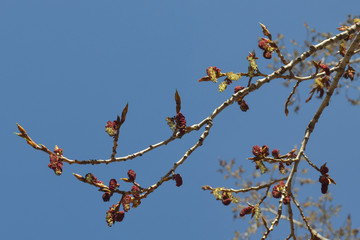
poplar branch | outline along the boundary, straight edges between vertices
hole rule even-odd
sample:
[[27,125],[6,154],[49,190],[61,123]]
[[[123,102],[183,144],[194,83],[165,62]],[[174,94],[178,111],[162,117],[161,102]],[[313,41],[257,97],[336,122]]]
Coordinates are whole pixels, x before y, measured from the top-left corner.
[[[324,99],[308,125],[305,132],[305,135],[302,141],[301,146],[298,153],[296,158],[297,160],[293,166],[287,181],[286,184],[286,188],[290,195],[291,192],[291,185],[292,179],[297,169],[301,156],[304,152],[310,136],[314,129],[316,124],[318,121],[324,110],[329,104],[331,98],[335,89],[338,85],[339,80],[343,75],[346,65],[349,63],[350,59],[358,45],[360,41],[360,34],[357,34],[346,53],[345,57],[340,61],[339,67],[335,76],[332,83],[329,88]],[[360,23],[351,26],[359,28]]]
[[[287,64],[281,67],[277,70],[247,87],[241,90],[234,94],[213,111],[214,112],[197,124],[192,125],[187,133],[191,132],[193,130],[198,130],[204,126],[208,121],[212,120],[227,107],[232,104],[237,100],[258,89],[263,85],[277,78],[279,78],[287,71],[291,71],[294,66],[303,61],[309,57],[316,52],[335,42],[337,42],[348,37],[352,34],[360,27],[360,23],[357,23],[348,28],[344,31],[334,36],[323,41],[316,45],[311,45],[309,49],[301,54],[301,55]],[[172,141],[177,138],[179,138],[179,134],[175,135],[177,136],[172,136],[168,139],[153,145],[151,145],[147,148],[135,153],[122,157],[106,159],[106,160],[97,159],[83,160],[73,160],[63,156],[59,159],[70,164],[108,164],[114,162],[119,162],[123,161],[130,160],[143,155],[151,150],[166,144]],[[38,150],[43,150],[38,148],[34,148]]]
[[283,199],[284,198],[283,195],[279,201],[279,205],[277,213],[275,218],[272,222],[270,227],[268,228],[267,229],[265,233],[263,235],[261,239],[261,240],[265,240],[270,233],[272,230],[273,232],[274,227],[277,226],[278,223],[281,216],[282,216],[282,213]]
[[159,181],[148,188],[146,190],[145,197],[156,189],[163,184],[164,180],[165,179],[166,179],[172,174],[173,174],[178,167],[185,162],[186,159],[200,146],[202,146],[203,142],[206,138],[208,135],[211,128],[213,124],[212,121],[208,121],[207,125],[205,128],[205,130],[200,137],[196,144],[186,151],[186,152],[179,161],[177,161],[174,165]]
[[[260,186],[255,186],[243,189],[223,189],[223,192],[227,192],[238,193],[242,192],[257,191],[264,188],[268,188],[272,186],[274,184],[278,182],[283,181],[287,179],[287,177],[285,177],[283,178],[274,180],[266,184],[258,185]],[[202,186],[203,190],[211,190],[217,189],[212,187],[207,185],[208,186]]]
[[[314,229],[312,229],[313,234],[317,236],[320,240],[329,240],[329,239],[324,237],[320,234]],[[295,224],[299,227],[303,228],[307,228],[307,226],[303,223],[297,220],[293,219],[294,224]],[[276,214],[278,213],[274,210],[270,208],[261,208],[261,211],[272,212],[270,213]],[[280,218],[285,220],[290,221],[289,217],[284,215],[280,215],[282,216]]]

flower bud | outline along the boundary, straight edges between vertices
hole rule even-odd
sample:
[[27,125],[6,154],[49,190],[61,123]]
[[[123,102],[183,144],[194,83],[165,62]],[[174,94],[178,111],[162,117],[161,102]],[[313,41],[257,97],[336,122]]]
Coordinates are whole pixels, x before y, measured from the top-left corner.
[[252,152],[256,157],[260,155],[262,152],[261,148],[257,145],[255,145],[254,147],[253,145]]
[[179,187],[183,184],[183,182],[182,178],[180,174],[176,174],[175,173],[174,178],[176,182],[176,186]]
[[283,181],[279,181],[278,184],[279,187],[285,187],[285,182]]
[[275,149],[272,151],[272,156],[275,158],[280,158],[279,150]]
[[50,164],[49,162],[48,167],[54,171],[56,175],[61,175],[62,173],[63,163],[59,158],[58,156],[52,153],[49,155],[50,159]]
[[106,202],[110,200],[111,194],[109,192],[105,192],[102,197],[104,202]]
[[215,66],[213,67],[208,67],[206,70],[208,77],[209,75],[210,80],[216,83],[217,81],[217,77],[218,79],[221,75],[220,72],[221,74],[221,69],[219,69]]
[[111,227],[114,223],[114,216],[116,213],[117,205],[112,205],[106,213],[106,221],[109,227]]
[[319,66],[325,73],[325,74],[329,76],[330,74],[330,70],[328,66],[324,64],[320,64]]
[[127,195],[123,197],[122,202],[123,208],[125,212],[129,211],[130,210],[131,196],[129,195]]
[[329,168],[325,165],[324,165],[320,167],[320,173],[324,175],[329,172]]
[[240,106],[240,109],[244,112],[245,112],[250,109],[249,108],[249,107],[245,100],[240,101],[238,102]]
[[225,198],[227,199],[223,199],[222,202],[226,207],[228,205],[233,201],[229,198]]
[[272,192],[272,196],[277,199],[281,197],[281,192],[279,191],[278,190],[276,186],[274,186]]
[[248,214],[251,214],[253,211],[254,207],[252,206],[247,206],[249,207],[245,207],[245,208],[241,210],[240,215],[242,217]]
[[181,136],[185,134],[186,128],[186,120],[184,115],[180,112],[179,112],[175,118],[176,122],[176,126],[179,130],[179,132]]
[[236,86],[234,89],[234,93],[235,93],[245,88],[241,86]]
[[272,52],[265,50],[263,53],[263,57],[267,59],[271,59],[272,57]]
[[267,145],[263,145],[262,150],[262,152],[264,156],[268,156],[269,154],[269,147]]
[[118,184],[116,179],[111,179],[109,183],[109,189],[112,191],[116,190],[114,189],[120,186],[118,185],[120,184]]
[[124,211],[119,211],[121,212],[116,212],[113,217],[114,221],[121,222],[123,220],[125,213]]
[[[138,187],[135,185],[133,185],[131,189],[132,193],[134,191],[140,191],[139,187]],[[137,198],[141,195],[138,193],[134,193],[133,196]]]
[[54,151],[54,153],[58,156],[62,156],[63,154],[63,149],[59,148],[58,147],[56,144]]
[[263,39],[259,41],[258,46],[259,48],[263,50],[267,50],[269,47],[268,40],[267,39]]
[[289,196],[285,196],[287,197],[283,198],[283,202],[286,206],[287,205],[289,204],[291,200]]
[[117,123],[116,121],[110,122],[112,121],[108,121],[106,127],[105,125],[105,130],[108,134],[110,136],[114,136],[116,135],[116,131],[115,126],[116,128]]
[[129,179],[129,181],[134,182],[136,178],[136,174],[134,170],[128,170],[127,174]]

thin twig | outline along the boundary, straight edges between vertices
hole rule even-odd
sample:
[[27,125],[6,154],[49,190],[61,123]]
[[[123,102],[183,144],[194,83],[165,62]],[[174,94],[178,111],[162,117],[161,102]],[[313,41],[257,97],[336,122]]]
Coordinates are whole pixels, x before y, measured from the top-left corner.
[[200,137],[196,144],[187,151],[186,152],[180,160],[175,163],[174,164],[174,165],[158,182],[149,187],[150,188],[145,189],[146,192],[144,196],[145,197],[156,189],[160,186],[161,186],[164,181],[164,179],[168,178],[170,175],[174,173],[178,166],[179,166],[184,163],[187,158],[200,146],[202,146],[203,142],[206,138],[207,137],[212,126],[212,121],[208,121],[208,125],[205,128],[205,130]]
[[292,193],[291,195],[290,195],[294,203],[297,207],[301,215],[304,222],[305,222],[306,226],[312,236],[313,234],[313,230],[310,226],[306,218],[300,205],[297,201],[293,195]]
[[[314,229],[312,229],[312,230],[315,236],[316,235],[319,239],[324,240],[330,240],[324,237],[320,234]],[[306,228],[306,225],[300,221],[293,219],[294,224],[295,224],[299,227]],[[270,212],[274,214],[276,214],[278,213],[274,210],[270,208],[261,208],[261,211],[264,212]],[[286,215],[281,215],[281,217],[280,218],[288,221],[290,220],[289,217],[285,216]]]
[[316,165],[311,162],[304,152],[303,151],[302,155],[309,164],[311,166],[315,169],[320,172],[320,170]]
[[[242,192],[257,191],[264,188],[268,188],[272,185],[278,182],[283,181],[287,179],[287,177],[285,177],[283,178],[274,180],[266,184],[261,185],[257,186],[255,186],[243,189],[223,189],[223,192],[227,192],[238,193]],[[216,189],[212,187],[207,185],[206,188],[202,188],[205,190],[212,190]]]
[[275,219],[273,220],[271,225],[270,228],[267,228],[267,231],[266,231],[261,239],[261,240],[265,240],[269,234],[273,229],[274,229],[275,225],[276,227],[282,214],[283,198],[283,197],[279,200],[279,204],[277,213]]
[[[356,38],[354,39],[345,56],[340,63],[339,68],[335,77],[334,78],[332,83],[324,99],[315,114],[313,118],[308,125],[305,132],[305,135],[302,141],[301,146],[298,153],[296,158],[297,160],[293,166],[286,183],[286,187],[288,194],[292,195],[291,188],[292,180],[297,169],[298,165],[300,161],[300,158],[303,154],[305,150],[310,136],[314,129],[317,122],[322,114],[324,109],[328,106],[332,95],[335,89],[338,85],[338,83],[344,72],[345,68],[354,52],[355,48],[356,48],[360,41],[360,34],[357,34]],[[313,233],[309,230],[311,234]]]
[[[360,23],[357,23],[347,29],[347,30],[321,42],[319,44],[310,46],[310,49],[302,54],[298,57],[267,76],[266,78],[260,79],[255,83],[241,90],[234,94],[217,108],[213,112],[212,114],[197,124],[192,125],[190,128],[193,130],[198,130],[206,124],[209,120],[213,120],[220,112],[230,105],[234,103],[235,100],[242,98],[251,92],[259,89],[262,85],[282,76],[286,71],[290,71],[294,66],[303,61],[317,51],[322,49],[331,44],[346,38],[351,34],[355,32],[360,25]],[[129,160],[141,156],[145,153],[155,148],[165,145],[170,142],[177,138],[181,138],[178,133],[177,136],[172,136],[168,139],[153,145],[147,148],[136,153],[131,154],[123,157],[119,157],[114,159],[100,160],[72,160],[63,156],[59,159],[70,164],[108,164],[113,162],[117,162]],[[42,150],[41,148],[35,148],[38,150]]]
[[288,209],[289,218],[291,233],[290,235],[294,238],[292,239],[296,240],[295,231],[294,225],[293,214],[291,206],[291,202],[287,205]]

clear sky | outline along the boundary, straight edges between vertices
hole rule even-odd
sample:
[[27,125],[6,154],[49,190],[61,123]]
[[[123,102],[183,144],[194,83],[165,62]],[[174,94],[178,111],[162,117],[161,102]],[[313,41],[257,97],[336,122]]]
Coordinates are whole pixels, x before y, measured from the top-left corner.
[[[297,39],[300,44],[305,38],[304,22],[320,31],[337,33],[336,28],[351,14],[359,14],[360,4],[358,0],[348,1],[221,1],[205,0],[159,1],[31,0],[0,0],[0,106],[1,112],[0,139],[1,153],[0,178],[3,187],[0,202],[0,235],[6,239],[173,239],[232,239],[235,230],[244,230],[249,218],[233,221],[231,207],[225,207],[207,192],[200,190],[203,185],[235,187],[232,181],[225,181],[218,172],[218,158],[229,160],[234,158],[252,172],[253,168],[245,159],[251,156],[251,146],[266,144],[283,152],[290,151],[295,145],[299,146],[306,127],[320,102],[317,98],[305,105],[303,96],[299,114],[292,113],[286,118],[283,113],[283,105],[290,91],[275,81],[247,97],[250,110],[243,114],[236,105],[231,106],[215,119],[214,126],[204,144],[177,170],[183,177],[184,185],[178,189],[172,181],[163,185],[137,208],[126,214],[124,221],[109,228],[105,221],[105,213],[116,198],[109,203],[103,203],[100,192],[92,186],[79,182],[72,176],[73,172],[84,175],[90,171],[106,183],[112,178],[126,177],[127,169],[135,169],[139,183],[146,187],[154,183],[171,168],[187,149],[197,141],[200,132],[194,132],[162,148],[130,161],[103,166],[84,166],[64,164],[64,173],[58,177],[47,167],[49,160],[47,155],[33,149],[12,132],[17,132],[16,123],[20,123],[35,141],[52,149],[56,145],[64,149],[64,155],[72,159],[110,158],[112,141],[103,130],[107,120],[114,120],[129,101],[129,112],[120,134],[118,156],[124,156],[168,138],[171,134],[164,117],[175,115],[174,91],[178,90],[182,99],[182,110],[189,124],[197,123],[206,117],[232,93],[232,87],[219,94],[216,84],[196,82],[204,76],[207,66],[217,66],[225,71],[246,71],[248,63],[246,59],[248,52],[257,49],[257,40],[261,35],[260,22],[268,26],[273,35],[284,33],[288,45],[290,39]],[[338,186],[329,186],[334,196],[334,203],[343,204],[343,210],[335,220],[338,225],[344,224],[347,213],[351,212],[354,226],[360,227],[358,200],[360,196],[356,182],[360,166],[358,153],[360,109],[349,105],[342,93],[333,98],[329,107],[324,113],[308,145],[307,154],[313,162],[320,165],[326,161]],[[317,183],[307,195],[320,196],[320,187]],[[310,170],[309,176],[317,181],[318,173]],[[303,95],[311,89],[304,85]],[[125,190],[131,186],[121,183]],[[244,77],[239,83],[248,82]],[[283,230],[288,231],[287,223]]]

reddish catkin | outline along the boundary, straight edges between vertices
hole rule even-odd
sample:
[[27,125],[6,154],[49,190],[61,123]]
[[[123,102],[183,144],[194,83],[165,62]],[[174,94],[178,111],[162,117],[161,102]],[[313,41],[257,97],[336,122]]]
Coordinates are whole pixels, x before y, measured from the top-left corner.
[[268,51],[264,51],[263,53],[263,57],[266,59],[271,59],[272,57],[272,52]]
[[248,214],[251,214],[254,208],[253,206],[249,206],[244,208],[243,208],[240,213],[241,218],[242,217]]
[[136,178],[136,174],[135,171],[130,169],[130,171],[129,169],[127,173],[129,180],[129,181],[134,182]]
[[[131,189],[132,192],[136,192],[140,191],[139,187],[138,187],[135,185],[133,185]],[[134,197],[138,197],[141,195],[138,193],[134,193],[133,195]]]
[[226,207],[228,205],[233,201],[229,198],[225,198],[227,199],[223,199],[222,202]]
[[329,168],[327,166],[323,165],[322,167],[321,165],[320,172],[320,173],[324,175],[329,172]]
[[118,222],[121,222],[123,219],[125,215],[125,212],[123,211],[119,211],[121,212],[116,212],[113,217],[114,220]]
[[109,183],[109,189],[112,191],[114,191],[116,187],[117,188],[119,186],[116,179],[111,179]]
[[179,130],[180,135],[184,135],[186,130],[186,120],[184,115],[180,112],[179,112],[175,118],[178,130]]
[[174,179],[176,183],[176,186],[179,187],[183,184],[183,182],[182,178],[180,174],[175,174]]
[[268,40],[264,39],[263,39],[259,41],[258,46],[259,48],[263,50],[267,50],[269,47]]
[[235,93],[245,88],[241,86],[236,86],[234,89],[234,93]]
[[253,145],[252,152],[256,158],[257,157],[262,153],[262,152],[261,148],[257,145],[255,145],[254,147]]
[[102,197],[104,202],[106,202],[110,200],[111,194],[109,192],[105,192]]
[[62,173],[63,166],[63,162],[60,160],[59,160],[58,156],[52,153],[50,155],[50,164],[49,162],[48,167],[54,171],[56,175],[61,175]]

